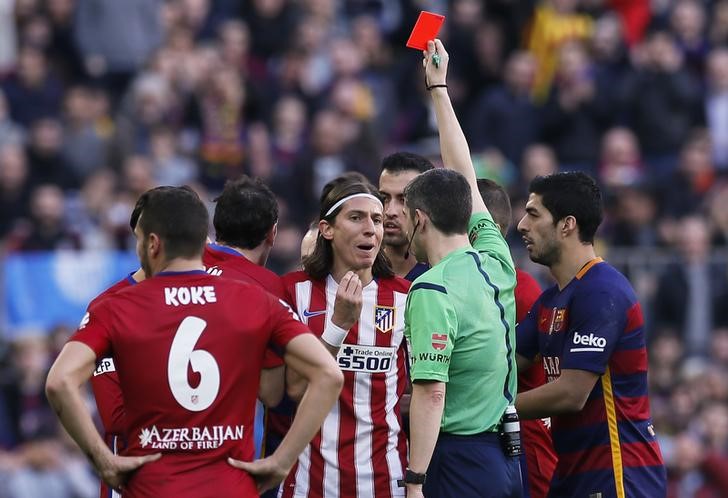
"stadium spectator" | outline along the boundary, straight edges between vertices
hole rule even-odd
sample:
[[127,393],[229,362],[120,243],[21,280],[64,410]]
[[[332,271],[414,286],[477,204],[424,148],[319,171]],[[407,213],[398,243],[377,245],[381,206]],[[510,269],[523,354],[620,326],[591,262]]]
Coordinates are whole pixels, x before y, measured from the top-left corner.
[[2,85],[10,110],[10,115],[14,121],[27,128],[36,120],[45,117],[58,117],[60,113],[60,104],[62,100],[63,88],[61,83],[53,74],[49,67],[47,58],[41,50],[30,45],[22,46],[19,52],[16,74],[5,79]]
[[678,223],[676,247],[681,258],[667,266],[659,276],[654,306],[657,332],[667,330],[681,338],[688,355],[707,356],[711,343],[710,337],[714,329],[728,326],[728,310],[724,304],[728,299],[728,269],[725,265],[710,263],[708,259],[710,247],[710,233],[708,224],[704,218],[697,216],[688,216]]
[[468,128],[469,141],[474,151],[480,151],[489,147],[495,147],[513,163],[518,163],[522,158],[525,149],[539,138],[541,116],[532,99],[531,94],[536,63],[532,55],[526,51],[512,53],[506,63],[503,83],[486,90],[477,100],[470,114],[470,122]]

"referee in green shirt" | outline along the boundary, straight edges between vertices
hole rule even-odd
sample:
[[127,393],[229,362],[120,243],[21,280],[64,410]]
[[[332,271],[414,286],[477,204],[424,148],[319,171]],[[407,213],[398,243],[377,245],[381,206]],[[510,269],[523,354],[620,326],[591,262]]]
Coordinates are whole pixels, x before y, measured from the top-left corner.
[[[448,58],[440,40],[428,43],[424,64],[439,128],[442,157],[447,168],[428,171],[413,179],[405,189],[405,217],[413,251],[418,260],[430,262],[431,268],[415,280],[408,295],[405,317],[405,332],[411,348],[413,390],[410,411],[410,460],[405,479],[408,497],[449,498],[487,497],[500,498],[522,497],[518,448],[508,450],[499,434],[506,409],[514,404],[516,391],[515,334],[515,299],[516,273],[508,246],[488,211],[479,193],[467,143],[450,102],[445,81]],[[435,53],[441,58],[437,66],[431,62]]]

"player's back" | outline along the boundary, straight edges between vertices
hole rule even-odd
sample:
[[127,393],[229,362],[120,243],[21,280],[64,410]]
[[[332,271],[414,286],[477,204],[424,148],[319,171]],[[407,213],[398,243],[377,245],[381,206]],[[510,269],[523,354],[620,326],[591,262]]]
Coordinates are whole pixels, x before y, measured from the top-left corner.
[[272,271],[264,267],[254,263],[241,254],[239,254],[215,263],[212,267],[206,264],[207,272],[214,275],[246,282],[258,286],[273,295],[279,298],[284,298],[284,288],[280,277]]
[[243,460],[253,460],[253,415],[264,351],[273,338],[280,345],[286,332],[280,332],[280,337],[272,338],[271,333],[281,319],[290,317],[290,313],[273,297],[250,285],[198,272],[162,273],[131,288],[118,293],[91,310],[91,320],[97,317],[108,329],[127,410],[129,429],[129,456],[161,452],[165,455],[160,460],[142,467],[129,483],[125,496],[186,496],[190,497],[257,496],[254,484],[249,475],[229,466],[225,461],[228,456]]

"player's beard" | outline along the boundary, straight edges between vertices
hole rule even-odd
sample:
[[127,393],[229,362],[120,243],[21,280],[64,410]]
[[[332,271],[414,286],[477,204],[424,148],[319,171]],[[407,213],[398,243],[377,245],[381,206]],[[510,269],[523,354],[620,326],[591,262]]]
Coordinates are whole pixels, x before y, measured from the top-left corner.
[[385,246],[388,246],[400,248],[405,247],[408,243],[408,239],[404,231],[400,230],[399,234],[395,235],[383,235],[383,242]]
[[542,244],[542,248],[537,252],[532,250],[530,254],[530,259],[536,263],[549,267],[551,267],[560,261],[561,257],[561,248],[555,240],[550,239],[544,241]]
[[148,278],[152,276],[152,269],[149,261],[148,252],[148,243],[146,240],[142,245],[142,249],[141,254],[138,255],[139,257],[142,269],[147,277]]

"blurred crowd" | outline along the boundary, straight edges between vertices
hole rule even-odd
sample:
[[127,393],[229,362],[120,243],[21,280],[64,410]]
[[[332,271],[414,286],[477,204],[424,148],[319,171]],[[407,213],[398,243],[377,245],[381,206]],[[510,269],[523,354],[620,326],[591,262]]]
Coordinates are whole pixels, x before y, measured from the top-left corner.
[[[0,248],[5,252],[69,249],[128,250],[134,247],[127,221],[137,195],[159,184],[190,184],[207,200],[213,199],[226,180],[244,173],[263,178],[280,198],[281,216],[271,267],[280,273],[297,266],[300,239],[315,213],[320,187],[343,172],[355,169],[376,182],[382,157],[394,151],[412,151],[439,160],[438,142],[421,70],[421,54],[404,46],[418,13],[422,8],[448,16],[441,34],[451,55],[449,90],[465,129],[480,176],[500,181],[512,195],[515,219],[520,217],[531,177],[573,168],[591,173],[604,187],[607,217],[600,232],[601,254],[624,250],[649,262],[652,254],[668,255],[652,268],[642,288],[650,334],[652,408],[670,473],[671,497],[728,497],[728,181],[728,0],[0,0]],[[3,345],[0,378],[0,478],[0,497],[94,497],[95,479],[58,429],[42,392],[45,369],[70,331],[61,328]],[[514,232],[508,237],[517,254],[522,243]]]

